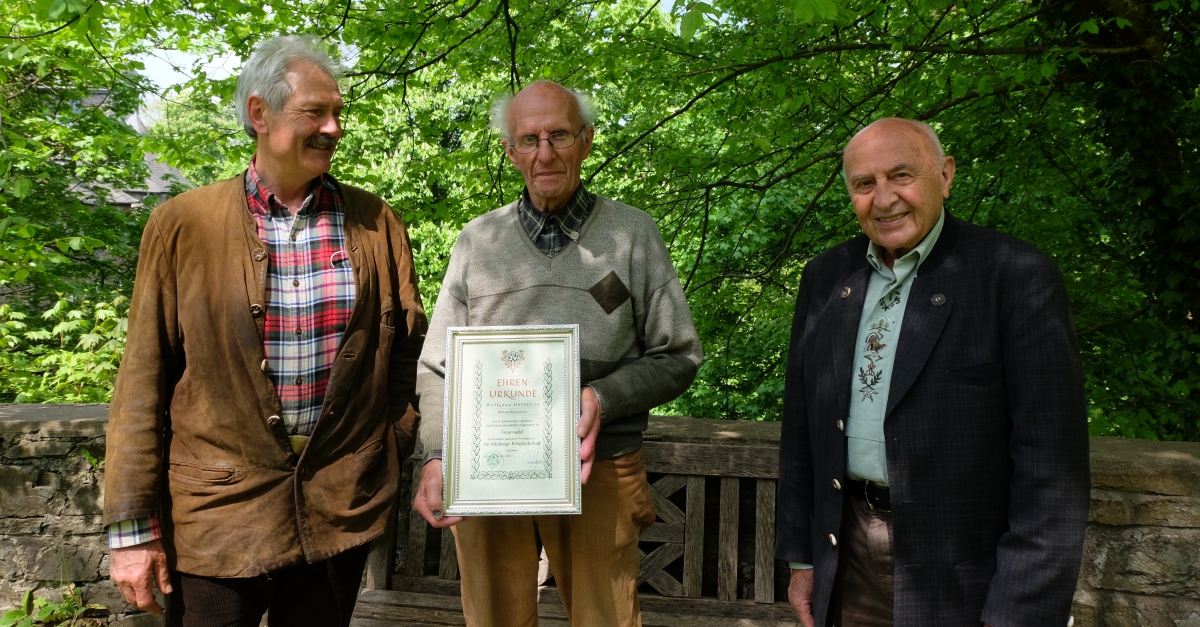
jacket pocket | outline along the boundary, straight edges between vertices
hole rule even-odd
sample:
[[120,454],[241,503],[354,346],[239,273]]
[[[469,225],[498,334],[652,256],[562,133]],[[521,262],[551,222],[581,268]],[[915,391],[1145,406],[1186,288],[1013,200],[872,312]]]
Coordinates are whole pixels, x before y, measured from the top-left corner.
[[378,455],[383,449],[383,435],[370,441],[361,447],[354,455],[355,457],[360,459]]
[[961,607],[969,609],[968,615],[977,617],[986,600],[996,568],[996,558],[994,554],[985,557],[958,564],[954,570],[955,582]]
[[245,471],[237,468],[221,467],[209,467],[191,463],[172,460],[167,471],[171,481],[180,481],[191,484],[214,486],[235,484],[245,476]]
[[1003,365],[999,362],[990,362],[966,367],[950,369],[949,373],[952,379],[964,384],[981,387],[989,387],[1001,379]]

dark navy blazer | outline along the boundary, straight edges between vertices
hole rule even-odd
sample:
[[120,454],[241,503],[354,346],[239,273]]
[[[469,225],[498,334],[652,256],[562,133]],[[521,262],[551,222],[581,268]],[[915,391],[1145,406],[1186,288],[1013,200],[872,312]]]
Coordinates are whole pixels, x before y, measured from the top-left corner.
[[[895,624],[899,627],[967,627],[985,622],[995,627],[1065,627],[1080,565],[1090,486],[1085,395],[1073,318],[1060,271],[1054,261],[1022,240],[948,216],[942,233],[912,284],[899,338],[885,421],[886,453],[893,508],[895,575]],[[839,550],[828,537],[840,538],[844,493],[832,484],[846,473],[846,436],[836,423],[847,418],[858,328],[871,269],[866,259],[867,236],[862,235],[821,254],[807,265],[801,279],[788,356],[778,485],[777,558],[815,564],[814,614],[818,625],[827,625]]]

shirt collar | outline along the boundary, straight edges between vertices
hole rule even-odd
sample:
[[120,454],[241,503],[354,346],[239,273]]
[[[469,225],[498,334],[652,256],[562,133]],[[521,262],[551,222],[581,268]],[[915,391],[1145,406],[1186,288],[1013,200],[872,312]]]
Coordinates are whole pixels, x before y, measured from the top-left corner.
[[573,241],[577,241],[581,230],[595,203],[595,195],[588,192],[581,182],[566,204],[560,209],[552,213],[545,213],[535,208],[529,196],[527,188],[522,193],[518,202],[518,212],[519,220],[530,239],[535,242],[552,217],[566,235]]
[[[944,207],[940,212],[939,218],[933,227],[917,246],[896,261],[898,263],[906,263],[915,262],[914,268],[918,268],[929,256],[943,229],[946,215]],[[866,255],[868,261],[875,270],[881,272],[886,266],[882,259],[882,252],[876,243],[872,242],[868,245]]]
[[322,198],[325,188],[330,186],[332,177],[324,174],[318,177],[309,192],[299,210],[294,212],[279,200],[275,195],[265,184],[259,176],[256,169],[256,154],[250,161],[245,177],[245,183],[249,207],[252,214],[277,217],[289,217],[303,213],[309,210],[319,211],[323,205]]

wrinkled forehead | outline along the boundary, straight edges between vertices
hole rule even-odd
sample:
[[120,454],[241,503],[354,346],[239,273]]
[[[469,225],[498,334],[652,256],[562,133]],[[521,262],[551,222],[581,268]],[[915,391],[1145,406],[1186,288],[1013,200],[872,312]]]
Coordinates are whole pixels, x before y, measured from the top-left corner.
[[847,144],[844,153],[844,165],[848,174],[852,174],[857,170],[888,170],[907,165],[911,167],[931,164],[934,157],[934,150],[929,140],[923,133],[909,125],[898,121],[890,124],[881,124],[864,129]]
[[577,131],[582,119],[575,98],[564,89],[556,85],[537,84],[522,90],[513,100],[509,108],[507,121],[509,128],[515,136],[539,132],[543,130],[552,131],[558,130]]
[[323,69],[315,64],[307,61],[298,60],[292,62],[284,76],[285,80],[292,88],[293,92],[289,102],[332,102],[339,105],[343,102],[337,80]]

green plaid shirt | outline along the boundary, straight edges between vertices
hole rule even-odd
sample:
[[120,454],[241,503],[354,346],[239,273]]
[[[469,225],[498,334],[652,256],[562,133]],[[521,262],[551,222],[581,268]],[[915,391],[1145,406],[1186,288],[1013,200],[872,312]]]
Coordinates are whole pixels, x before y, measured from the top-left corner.
[[564,207],[552,213],[545,213],[535,208],[530,199],[527,190],[523,191],[518,202],[518,219],[533,244],[549,257],[553,257],[564,249],[570,242],[578,240],[581,228],[589,216],[595,204],[595,195],[590,193],[581,184]]

